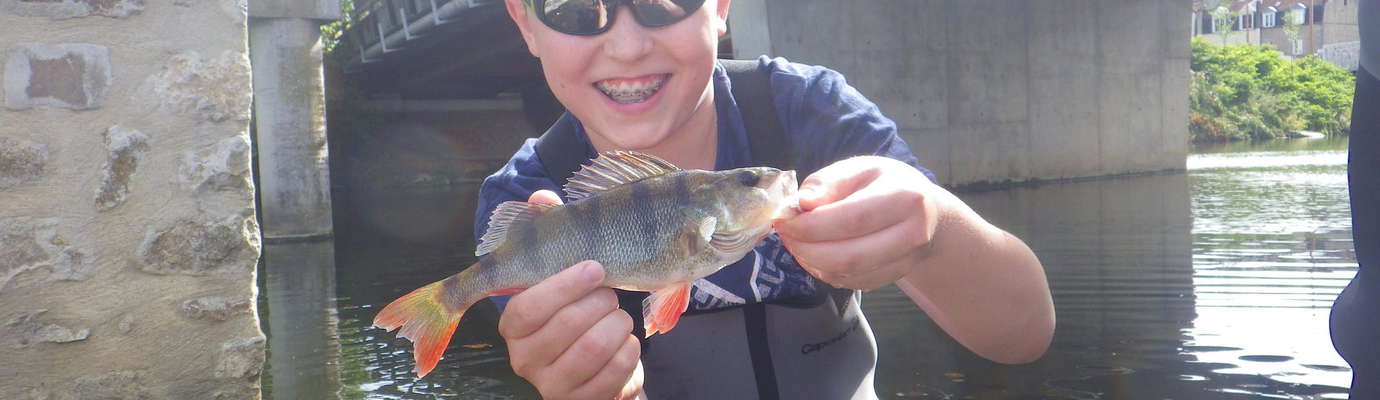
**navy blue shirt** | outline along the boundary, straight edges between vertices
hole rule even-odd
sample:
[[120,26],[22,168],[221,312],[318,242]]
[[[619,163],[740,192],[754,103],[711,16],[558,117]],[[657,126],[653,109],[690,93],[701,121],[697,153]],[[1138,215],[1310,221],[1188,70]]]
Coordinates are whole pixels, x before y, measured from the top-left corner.
[[[894,158],[917,168],[934,181],[934,175],[921,167],[907,145],[898,135],[895,123],[881,114],[880,110],[847,83],[842,75],[826,68],[793,63],[781,58],[772,59],[761,57],[758,68],[769,70],[774,102],[782,129],[793,147],[798,176],[805,177],[821,168],[843,159],[860,155],[876,155]],[[774,233],[742,259],[693,285],[689,310],[705,310],[764,301],[811,295],[821,284],[799,267]],[[528,139],[504,167],[483,181],[475,223],[476,237],[483,237],[491,212],[504,201],[526,201],[532,192],[543,189],[562,193],[548,176],[534,149],[536,139]],[[717,65],[712,77],[718,124],[716,170],[755,166],[742,116],[730,90],[732,84],[722,66]],[[584,147],[585,156],[591,160],[596,154],[580,122],[568,116],[561,119],[553,129],[572,129]],[[494,298],[502,306],[507,298]]]

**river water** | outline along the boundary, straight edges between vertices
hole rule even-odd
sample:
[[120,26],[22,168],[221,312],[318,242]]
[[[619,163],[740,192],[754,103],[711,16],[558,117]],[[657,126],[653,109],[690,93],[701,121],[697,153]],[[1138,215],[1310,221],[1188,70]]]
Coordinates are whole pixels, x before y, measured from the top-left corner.
[[[865,293],[862,305],[878,338],[877,393],[883,398],[1059,398],[1071,399],[1345,398],[1351,371],[1330,345],[1327,322],[1330,303],[1355,273],[1346,182],[1344,140],[1310,140],[1196,149],[1185,173],[1106,179],[960,194],[987,219],[1026,240],[1041,259],[1048,273],[1059,320],[1051,350],[1038,362],[1016,366],[999,365],[976,357],[944,334],[893,287]],[[473,261],[470,227],[461,222],[471,212],[474,187],[428,191],[349,193],[336,197],[336,238],[333,242],[266,244],[261,271],[260,310],[270,342],[264,381],[266,398],[451,398],[512,399],[537,397],[533,389],[509,370],[492,305],[482,304],[468,313],[437,370],[421,381],[413,378],[409,343],[368,325],[379,307],[418,286],[444,277]]]

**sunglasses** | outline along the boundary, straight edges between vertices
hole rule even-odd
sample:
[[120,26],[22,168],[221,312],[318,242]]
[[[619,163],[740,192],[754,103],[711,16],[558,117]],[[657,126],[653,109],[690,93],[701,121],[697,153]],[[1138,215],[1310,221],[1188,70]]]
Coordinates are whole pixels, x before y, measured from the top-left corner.
[[595,35],[605,32],[613,25],[617,7],[625,4],[629,6],[635,19],[640,25],[650,28],[666,26],[683,20],[700,8],[706,0],[529,0],[540,21],[554,30],[571,35]]

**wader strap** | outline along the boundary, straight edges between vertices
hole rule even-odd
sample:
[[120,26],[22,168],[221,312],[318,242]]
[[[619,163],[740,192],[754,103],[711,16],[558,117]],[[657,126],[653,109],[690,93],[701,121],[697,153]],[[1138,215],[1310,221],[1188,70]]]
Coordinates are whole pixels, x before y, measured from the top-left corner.
[[751,154],[754,162],[759,165],[768,166],[783,170],[795,170],[794,152],[782,128],[774,102],[770,79],[770,72],[759,68],[759,62],[755,60],[719,60],[730,79],[731,91],[739,109],[747,134]]
[[748,348],[756,384],[759,400],[773,400],[780,399],[779,390],[776,379],[776,373],[767,336],[766,321],[766,304],[760,302],[747,305],[743,309]]

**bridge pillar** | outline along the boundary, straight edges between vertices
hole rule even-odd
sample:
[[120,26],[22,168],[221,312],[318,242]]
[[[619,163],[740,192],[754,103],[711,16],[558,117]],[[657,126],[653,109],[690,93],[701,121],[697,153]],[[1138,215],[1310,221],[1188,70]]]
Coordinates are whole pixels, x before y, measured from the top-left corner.
[[249,43],[253,71],[255,144],[257,153],[261,220],[264,239],[269,241],[328,237],[332,232],[332,221],[326,132],[320,24],[341,16],[334,0],[255,0],[250,2]]

